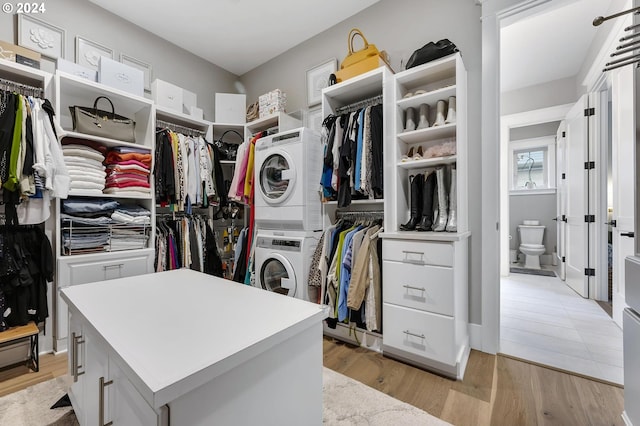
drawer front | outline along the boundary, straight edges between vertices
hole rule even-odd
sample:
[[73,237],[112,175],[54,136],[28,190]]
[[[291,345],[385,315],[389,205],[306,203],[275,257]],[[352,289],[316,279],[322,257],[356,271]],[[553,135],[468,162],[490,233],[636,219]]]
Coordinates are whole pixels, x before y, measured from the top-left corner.
[[101,261],[73,264],[68,265],[70,278],[69,285],[74,285],[86,283],[140,275],[151,272],[148,268],[148,261],[149,257],[144,254],[139,256],[124,258],[119,258]]
[[456,352],[454,346],[455,339],[454,332],[454,322],[453,318],[402,307],[391,305],[384,303],[383,308],[383,316],[384,328],[383,341],[384,345],[392,347],[429,359],[452,365],[456,363]]
[[383,260],[388,260],[421,265],[448,266],[453,266],[453,244],[448,242],[433,242],[421,241],[393,240],[385,239],[383,242]]
[[453,297],[453,270],[450,268],[408,264],[397,262],[383,261],[383,300],[388,303],[446,315],[453,315],[454,310]]

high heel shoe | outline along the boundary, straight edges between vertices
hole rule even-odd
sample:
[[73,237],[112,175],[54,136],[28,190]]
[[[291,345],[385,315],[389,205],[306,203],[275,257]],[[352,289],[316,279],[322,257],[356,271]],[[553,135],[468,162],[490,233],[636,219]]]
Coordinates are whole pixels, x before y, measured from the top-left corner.
[[441,126],[445,124],[445,116],[446,102],[443,100],[439,100],[437,103],[437,109],[436,118],[432,126],[432,127]]
[[446,124],[455,123],[456,121],[456,97],[452,96],[450,96],[448,102],[448,109],[447,116],[445,122]]
[[423,150],[422,146],[419,146],[416,151],[416,152],[412,157],[413,160],[421,160],[423,157]]
[[415,230],[416,226],[420,221],[422,217],[423,199],[424,174],[419,174],[412,178],[410,186],[410,217],[407,223],[403,224],[400,224],[400,229],[404,231],[410,231]]
[[408,107],[406,110],[406,116],[404,132],[412,131],[416,129],[415,113],[415,109],[412,107]]
[[430,127],[428,120],[429,112],[430,108],[428,104],[421,104],[419,108],[419,122],[417,126],[417,129],[421,129]]
[[403,155],[401,159],[402,162],[405,162],[410,160],[413,159],[414,155],[414,147],[411,147],[408,152],[408,153]]

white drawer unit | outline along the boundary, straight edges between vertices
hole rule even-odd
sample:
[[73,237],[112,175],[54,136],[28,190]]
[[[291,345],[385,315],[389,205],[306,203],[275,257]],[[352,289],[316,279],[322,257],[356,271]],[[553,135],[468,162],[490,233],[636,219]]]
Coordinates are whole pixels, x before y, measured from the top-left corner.
[[388,303],[446,315],[453,315],[454,305],[453,272],[452,268],[408,264],[390,261],[383,261],[383,300]]
[[68,311],[67,306],[60,296],[60,290],[66,287],[94,282],[141,275],[153,272],[154,249],[139,250],[116,253],[104,253],[82,256],[73,256],[61,257],[58,262],[56,289],[56,296],[55,322],[54,326],[56,346],[55,350],[59,352],[67,348]]
[[383,260],[388,260],[421,265],[448,266],[453,266],[453,246],[448,242],[406,241],[408,240],[386,240],[383,245]]
[[462,379],[470,350],[468,324],[468,234],[455,234],[447,241],[410,240],[388,234],[383,242],[383,355],[390,356],[452,378]]
[[429,313],[399,306],[384,304],[383,309],[383,316],[387,325],[384,329],[384,345],[399,349],[407,353],[416,355],[420,358],[427,358],[447,365],[455,356],[454,321],[452,317]]

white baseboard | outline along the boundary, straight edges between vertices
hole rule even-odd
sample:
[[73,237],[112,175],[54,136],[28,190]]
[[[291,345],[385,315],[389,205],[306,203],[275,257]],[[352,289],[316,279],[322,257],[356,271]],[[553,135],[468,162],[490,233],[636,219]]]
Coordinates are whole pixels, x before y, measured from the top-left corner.
[[470,323],[469,325],[470,343],[471,348],[475,350],[482,351],[482,325]]

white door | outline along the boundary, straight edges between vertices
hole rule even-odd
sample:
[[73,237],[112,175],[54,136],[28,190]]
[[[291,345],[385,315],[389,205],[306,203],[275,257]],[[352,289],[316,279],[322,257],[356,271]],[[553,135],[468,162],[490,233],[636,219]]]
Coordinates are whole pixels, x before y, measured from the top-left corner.
[[611,71],[612,85],[612,156],[613,218],[616,222],[616,226],[613,230],[612,238],[613,254],[612,258],[613,276],[613,319],[622,328],[622,314],[625,307],[625,258],[634,254],[634,240],[632,236],[634,231],[634,158],[634,120],[633,77],[634,67],[628,66]]
[[566,248],[566,283],[581,296],[587,298],[589,286],[589,277],[585,272],[589,262],[588,249],[588,228],[584,218],[588,213],[588,174],[584,164],[588,162],[588,117],[584,115],[588,107],[588,95],[583,95],[577,103],[571,109],[566,118],[566,177],[565,182],[566,194],[566,223],[565,228]]
[[557,239],[557,251],[558,261],[560,266],[559,273],[561,279],[565,281],[566,275],[566,220],[566,136],[566,124],[563,120],[558,129],[556,139],[556,165],[557,195],[557,213],[556,217]]

